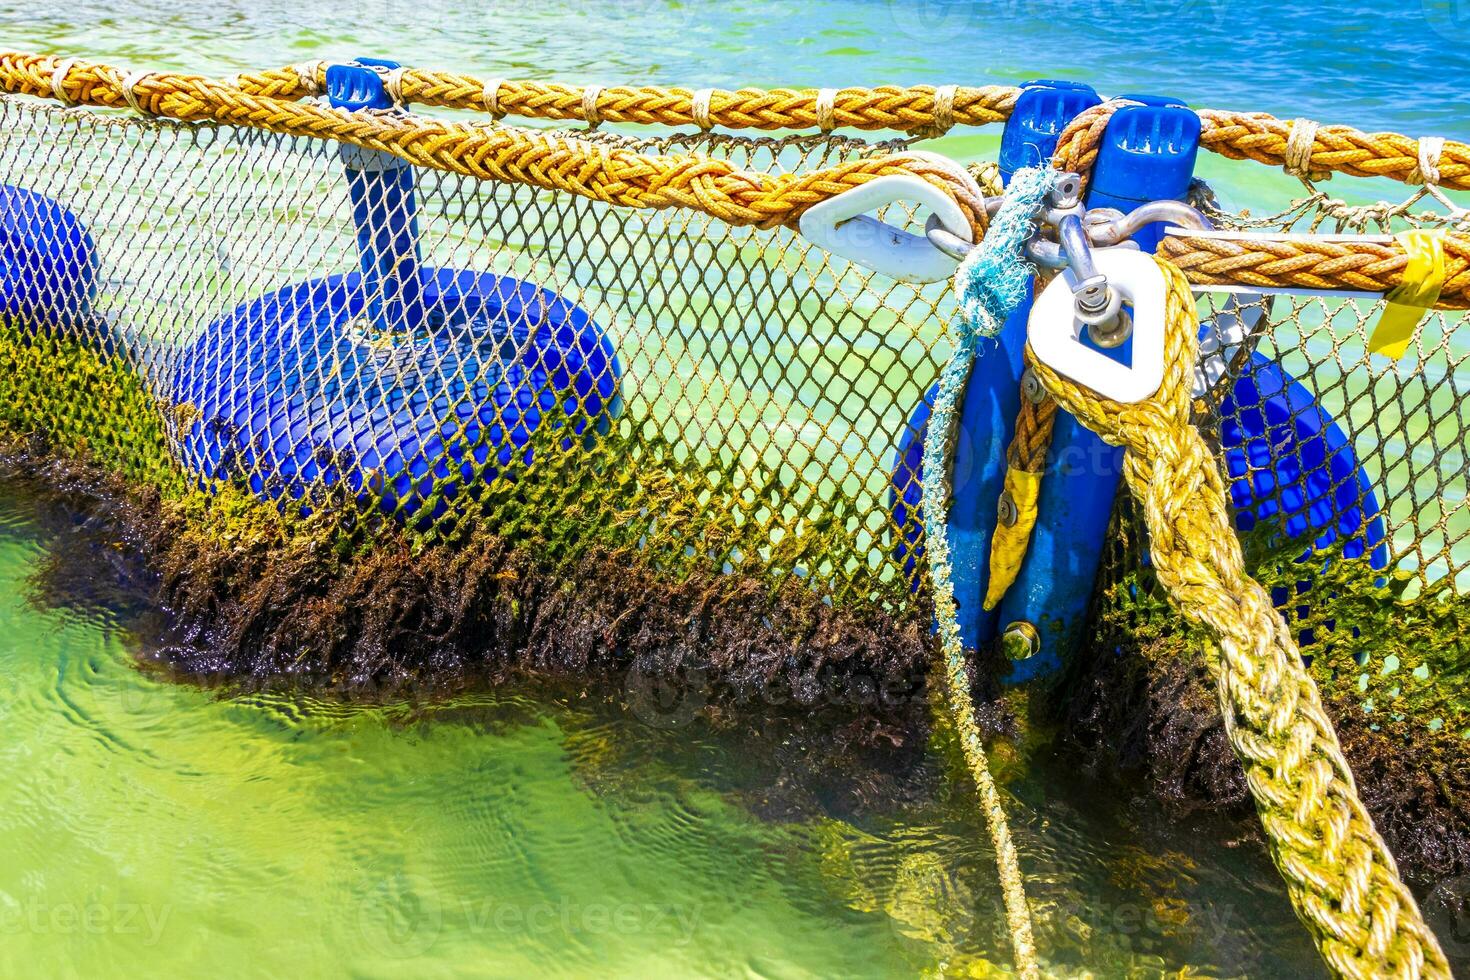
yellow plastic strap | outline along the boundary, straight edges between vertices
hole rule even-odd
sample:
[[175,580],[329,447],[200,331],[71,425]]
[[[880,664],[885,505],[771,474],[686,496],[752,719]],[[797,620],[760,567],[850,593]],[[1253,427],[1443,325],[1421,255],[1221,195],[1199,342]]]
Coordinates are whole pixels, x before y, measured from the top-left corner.
[[1370,335],[1368,351],[1397,359],[1405,353],[1418,325],[1426,312],[1434,307],[1439,298],[1445,275],[1443,229],[1406,231],[1394,236],[1409,255],[1401,284],[1386,295],[1388,303]]
[[1004,490],[1010,497],[1016,508],[1016,520],[1012,525],[998,524],[991,543],[987,589],[983,604],[984,609],[991,610],[997,607],[1016,578],[1027,551],[1030,537],[1038,516],[1038,500],[1043,474],[1008,467],[1004,480]]

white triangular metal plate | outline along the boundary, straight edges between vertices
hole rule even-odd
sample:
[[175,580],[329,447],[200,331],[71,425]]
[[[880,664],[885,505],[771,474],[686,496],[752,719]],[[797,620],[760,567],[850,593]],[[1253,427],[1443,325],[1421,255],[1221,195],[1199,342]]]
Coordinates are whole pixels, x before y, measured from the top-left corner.
[[1070,270],[1064,270],[1044,290],[1034,303],[1028,326],[1028,337],[1035,356],[1061,375],[1115,401],[1133,404],[1147,399],[1158,391],[1164,375],[1165,303],[1166,281],[1153,256],[1129,248],[1093,249],[1092,256],[1098,271],[1106,277],[1110,288],[1118,291],[1124,303],[1132,306],[1132,332],[1131,365],[1118,362],[1081,341],[1086,325],[1076,318],[1073,290],[1075,279]]

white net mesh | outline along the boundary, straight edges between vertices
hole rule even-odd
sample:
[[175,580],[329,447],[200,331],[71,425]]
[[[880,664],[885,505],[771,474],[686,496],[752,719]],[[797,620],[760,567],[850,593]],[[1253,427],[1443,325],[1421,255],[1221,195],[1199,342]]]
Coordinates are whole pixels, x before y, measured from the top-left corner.
[[[556,558],[594,545],[629,554],[664,572],[738,573],[768,584],[796,581],[823,602],[877,607],[928,624],[911,584],[914,514],[895,517],[897,454],[919,436],[911,422],[947,353],[943,328],[956,311],[947,283],[915,287],[867,274],[788,233],[734,228],[693,211],[629,212],[566,194],[407,168],[390,157],[249,130],[168,123],[7,98],[0,105],[0,178],[10,189],[10,235],[56,238],[59,218],[24,194],[50,199],[85,224],[97,256],[96,294],[39,326],[10,308],[10,346],[64,345],[107,351],[145,381],[161,436],[155,448],[196,482],[237,484],[291,511],[339,507],[446,541],[471,521]],[[1470,520],[1466,508],[1466,366],[1460,314],[1431,314],[1406,357],[1394,363],[1365,351],[1380,305],[1360,299],[1285,295],[1237,299],[1234,311],[1215,293],[1200,300],[1207,327],[1227,314],[1256,323],[1201,406],[1262,563],[1287,555],[1280,602],[1319,632],[1347,607],[1343,572],[1404,602],[1424,595],[1454,611],[1470,581]],[[64,448],[136,454],[140,418],[119,418],[103,392],[51,386],[44,377],[21,385],[8,428],[41,428]],[[778,139],[699,135],[645,139],[584,132],[584,137],[641,151],[721,155],[752,171],[805,170],[894,146],[827,136]],[[1308,186],[1308,198],[1265,220],[1210,209],[1222,228],[1463,226],[1464,213],[1430,189],[1401,206],[1351,209]],[[1118,526],[1121,548],[1105,571],[1104,592],[1147,572],[1134,535]],[[37,264],[31,280],[65,284],[57,270]]]

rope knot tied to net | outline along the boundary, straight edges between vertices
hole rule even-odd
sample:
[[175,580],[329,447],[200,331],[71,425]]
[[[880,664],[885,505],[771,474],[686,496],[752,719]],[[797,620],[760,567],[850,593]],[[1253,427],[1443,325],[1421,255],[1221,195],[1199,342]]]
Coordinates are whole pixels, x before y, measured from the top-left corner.
[[954,111],[958,85],[944,85],[935,88],[933,99],[933,122],[914,131],[914,137],[920,139],[932,139],[941,137],[955,126]]
[[1417,158],[1415,167],[1405,179],[1407,184],[1436,186],[1440,183],[1441,177],[1439,165],[1446,141],[1443,137],[1421,137],[1418,141]]
[[128,106],[136,113],[153,116],[158,115],[155,111],[147,107],[145,103],[140,102],[138,88],[140,84],[153,78],[157,73],[149,71],[128,71],[121,74],[118,83],[119,87]]
[[78,103],[66,93],[65,85],[69,72],[77,64],[79,59],[69,57],[61,59],[54,64],[49,76],[49,88],[54,99],[64,105],[70,106]]
[[1449,976],[1448,964],[1359,797],[1355,782],[1318,692],[1301,659],[1296,638],[1261,585],[1247,573],[1218,462],[1192,422],[1191,398],[1199,322],[1187,281],[1176,267],[1160,258],[1166,292],[1165,372],[1162,384],[1154,396],[1133,404],[1110,401],[1038,360],[1033,365],[1039,380],[1063,408],[1108,442],[1125,448],[1124,479],[1144,512],[1153,567],[1181,614],[1207,628],[1216,642],[1211,664],[1227,735],[1243,767],[1275,860],[1297,911],[1334,975],[1353,978]]
[[1305,181],[1319,181],[1331,178],[1331,171],[1312,168],[1312,158],[1315,150],[1319,124],[1311,119],[1299,118],[1291,122],[1284,150],[1283,170],[1289,175]]
[[599,100],[603,91],[603,87],[599,85],[589,85],[582,91],[581,106],[582,117],[587,126],[588,130],[597,130],[602,121],[599,106]]

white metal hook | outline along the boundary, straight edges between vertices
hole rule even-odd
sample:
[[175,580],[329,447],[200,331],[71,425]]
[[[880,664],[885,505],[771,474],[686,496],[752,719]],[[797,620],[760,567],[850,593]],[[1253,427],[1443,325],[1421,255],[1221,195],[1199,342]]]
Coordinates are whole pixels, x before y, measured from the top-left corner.
[[947,231],[968,243],[972,237],[970,225],[959,205],[938,187],[916,176],[887,174],[812,206],[802,215],[799,225],[802,236],[815,245],[872,270],[899,280],[911,282],[934,282],[953,278],[959,262],[934,247],[924,235],[914,235],[868,214],[893,203],[909,202],[929,209]]

